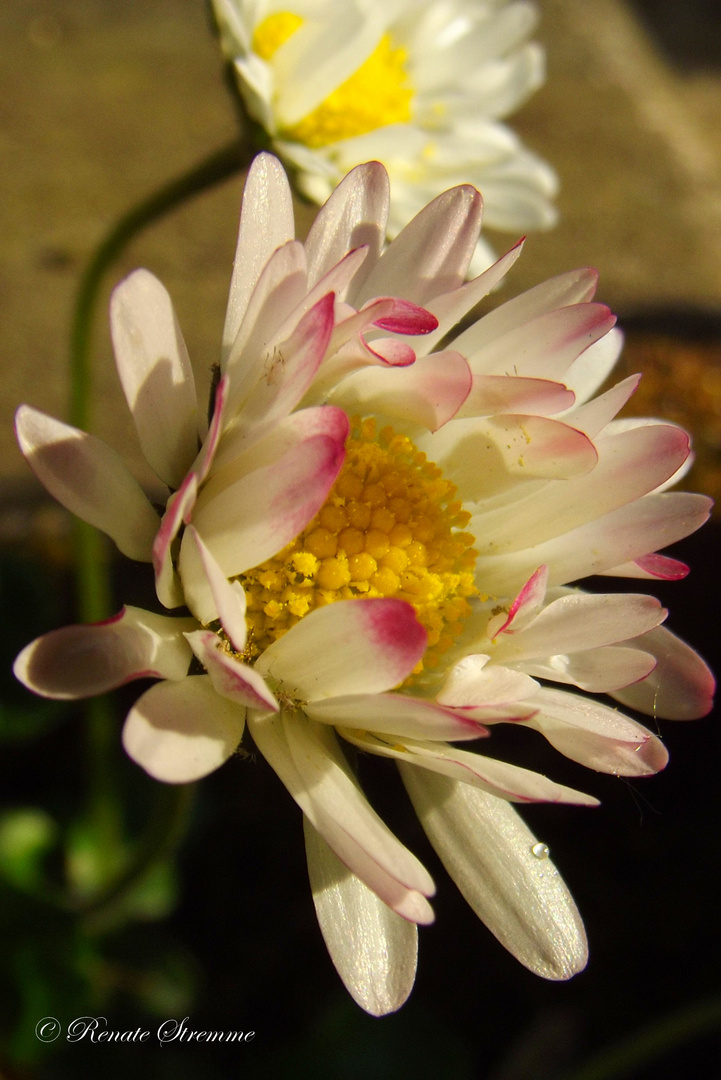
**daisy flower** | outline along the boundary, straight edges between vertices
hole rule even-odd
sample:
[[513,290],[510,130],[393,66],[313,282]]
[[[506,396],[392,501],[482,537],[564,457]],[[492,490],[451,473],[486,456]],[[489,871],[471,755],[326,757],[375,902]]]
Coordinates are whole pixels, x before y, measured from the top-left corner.
[[[596,798],[469,747],[503,722],[534,730],[567,757],[594,770],[636,778],[662,769],[668,756],[658,736],[596,695],[658,717],[693,718],[709,710],[714,681],[698,654],[662,626],[666,610],[645,594],[585,593],[572,584],[588,575],[675,579],[688,568],[655,550],[689,534],[707,518],[709,500],[670,490],[689,460],[689,438],[682,429],[656,421],[615,419],[638,379],[601,390],[621,348],[612,313],[593,300],[597,276],[588,269],[559,276],[462,325],[520,255],[519,244],[479,277],[464,282],[480,228],[481,196],[467,184],[436,197],[385,249],[388,177],[377,162],[354,169],[322,208],[303,247],[290,239],[289,187],[276,160],[264,155],[253,165],[245,192],[219,384],[207,437],[166,482],[171,490],[162,519],[127,521],[127,535],[144,535],[143,557],[154,557],[160,601],[190,611],[176,617],[127,607],[105,624],[57,629],[25,647],[14,668],[27,687],[49,697],[82,698],[139,678],[155,678],[125,719],[126,751],[155,778],[176,784],[199,779],[229,759],[247,731],[303,812],[309,873],[318,919],[333,962],[354,1000],[375,1016],[398,1009],[413,987],[418,925],[431,922],[434,881],[366,801],[345,748],[395,759],[422,826],[468,903],[494,934],[527,968],[548,979],[568,979],[586,964],[587,946],[580,916],[543,843],[526,826],[511,804],[540,801],[595,805]],[[146,303],[132,275],[115,295],[112,318],[119,367],[142,373],[132,385],[164,388],[154,406],[173,409],[168,353],[180,336],[162,292]],[[106,458],[71,452],[84,437],[66,434],[22,407],[17,428],[30,464],[59,498],[122,541],[89,462]]]
[[[537,22],[536,6],[523,0],[348,0],[341,5],[330,0],[301,0],[287,5],[266,0],[213,0],[222,46],[233,67],[247,113],[259,125],[275,151],[293,171],[298,188],[308,199],[321,205],[349,169],[374,157],[383,161],[391,175],[393,194],[387,228],[392,237],[433,197],[454,184],[468,181],[483,191],[488,227],[516,233],[553,226],[557,217],[552,201],[558,187],[555,175],[547,164],[528,150],[501,120],[517,109],[544,80],[544,64],[541,46],[527,41]],[[493,261],[492,250],[481,240],[473,265],[476,272]]]

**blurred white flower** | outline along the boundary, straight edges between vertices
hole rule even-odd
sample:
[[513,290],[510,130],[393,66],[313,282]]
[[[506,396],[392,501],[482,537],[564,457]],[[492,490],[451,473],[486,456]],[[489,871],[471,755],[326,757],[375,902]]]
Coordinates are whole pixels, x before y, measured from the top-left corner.
[[[127,607],[106,624],[57,629],[25,647],[14,670],[29,689],[51,697],[82,698],[148,675],[160,680],[140,697],[126,719],[123,740],[128,753],[157,779],[180,784],[204,776],[233,755],[246,729],[303,811],[309,869],[318,919],[332,958],[354,1000],[374,1015],[398,1009],[414,984],[418,925],[432,921],[430,875],[367,803],[341,746],[396,759],[420,821],[474,912],[523,964],[545,978],[567,979],[586,964],[587,950],[581,917],[547,853],[509,804],[540,801],[594,805],[595,799],[534,772],[461,748],[504,722],[539,733],[564,755],[594,770],[637,777],[663,769],[668,756],[656,734],[592,696],[603,693],[654,717],[693,718],[709,710],[714,681],[699,655],[661,626],[667,612],[643,594],[587,594],[569,585],[590,574],[674,579],[687,568],[654,550],[694,531],[708,515],[708,499],[665,490],[682,475],[690,453],[687,433],[662,422],[614,419],[638,382],[633,377],[599,394],[621,348],[611,312],[593,300],[596,275],[587,269],[559,276],[496,308],[459,333],[458,324],[514,265],[518,245],[483,274],[463,284],[480,226],[481,197],[467,185],[440,195],[383,250],[388,199],[387,176],[376,162],[353,170],[321,210],[303,247],[290,239],[289,187],[276,160],[263,155],[253,164],[245,193],[219,386],[208,436],[194,461],[190,439],[172,474],[157,466],[173,490],[162,520],[126,501],[122,531],[111,503],[130,481],[99,443],[22,407],[17,428],[29,463],[61,501],[106,529],[132,557],[155,557],[159,597],[168,607],[185,603],[192,615],[176,618]],[[170,409],[189,377],[168,359],[180,338],[165,295],[153,278],[130,276],[113,301],[114,342],[125,386],[148,388],[158,416]],[[145,436],[149,460],[156,460],[158,434]],[[145,414],[129,392],[142,441]],[[115,486],[104,489],[96,479],[103,467]]]
[[[557,182],[551,167],[527,149],[501,120],[519,108],[544,80],[544,60],[541,46],[527,41],[537,22],[536,5],[525,0],[299,0],[285,4],[267,0],[213,0],[224,52],[233,64],[247,112],[266,132],[273,148],[292,170],[300,192],[320,205],[350,168],[373,158],[382,161],[390,173],[393,194],[388,222],[389,236],[394,236],[433,196],[462,181],[474,184],[483,193],[486,226],[517,234],[554,225]],[[476,273],[493,261],[492,250],[481,240],[471,268]]]

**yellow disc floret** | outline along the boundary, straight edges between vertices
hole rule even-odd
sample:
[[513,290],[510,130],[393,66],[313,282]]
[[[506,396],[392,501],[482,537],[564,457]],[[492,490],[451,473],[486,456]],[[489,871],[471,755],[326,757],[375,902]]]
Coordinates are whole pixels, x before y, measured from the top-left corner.
[[[283,138],[300,142],[314,149],[367,133],[388,124],[409,122],[413,93],[406,70],[407,55],[405,49],[394,46],[389,34],[384,34],[375,49],[354,73],[311,112],[297,123],[280,131]],[[253,48],[257,55],[268,62],[304,21],[292,12],[276,12],[262,21],[256,29],[253,38]]]
[[475,595],[473,536],[463,530],[471,517],[455,499],[456,489],[412,442],[388,426],[377,433],[374,419],[353,419],[344,466],[322,509],[301,534],[277,556],[239,577],[246,591],[249,634],[248,659],[252,659],[313,609],[341,599],[395,597],[411,604],[428,633],[428,646],[422,664],[432,669],[461,632],[463,619],[470,613],[468,598]]

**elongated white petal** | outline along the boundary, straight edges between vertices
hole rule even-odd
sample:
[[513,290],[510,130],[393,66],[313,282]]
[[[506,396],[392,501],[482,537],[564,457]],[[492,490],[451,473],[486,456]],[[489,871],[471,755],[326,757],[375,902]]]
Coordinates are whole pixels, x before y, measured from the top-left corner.
[[482,201],[478,191],[468,185],[457,187],[438,196],[414,218],[392,242],[364,283],[364,297],[383,295],[398,295],[422,305],[433,297],[451,290],[461,284],[476,243],[480,224]]
[[613,696],[623,704],[647,714],[669,719],[695,719],[706,715],[712,709],[715,684],[713,676],[704,661],[690,646],[664,627],[659,627],[627,644],[656,656],[656,666],[649,676],[641,682],[614,692]]
[[[212,596],[214,609],[234,649],[238,652],[242,652],[246,642],[247,630],[245,618],[246,606],[245,593],[240,583],[228,581],[193,526],[189,526],[187,530],[190,540],[195,544],[205,577]],[[212,621],[212,617],[201,621],[206,622]]]
[[112,338],[119,376],[138,434],[143,453],[156,474],[171,488],[179,487],[198,450],[198,415],[193,372],[177,318],[170,297],[162,284],[149,271],[140,269],[134,272],[116,287],[111,298],[110,315]]
[[15,420],[17,437],[21,449],[34,473],[52,495],[64,506],[83,520],[103,531],[114,540],[121,552],[130,558],[146,562],[151,562],[153,540],[161,522],[158,515],[116,451],[97,438],[51,417],[27,405],[21,405],[17,411]]
[[545,661],[524,661],[520,665],[525,672],[537,678],[570,684],[590,693],[610,693],[646,678],[656,666],[656,660],[652,654],[623,646],[605,646],[578,653],[552,655]]
[[178,680],[186,675],[191,659],[191,653],[183,635],[195,627],[193,619],[176,619],[125,606],[117,615],[103,622],[90,625],[71,625],[53,631],[37,639],[24,648],[15,661],[14,672],[17,678],[31,690],[43,696],[58,699],[72,699],[93,696],[118,687],[134,679],[150,677]]
[[[373,730],[392,737],[449,740],[462,740],[475,739],[487,735],[487,729],[469,714],[470,710],[446,708],[431,701],[394,693],[370,693],[333,697],[307,702],[306,707],[307,715],[327,725]],[[510,709],[490,712],[491,718],[516,718],[516,713]],[[520,708],[520,716],[529,715],[532,711]],[[483,708],[477,712],[483,716]],[[527,680],[534,687],[533,680]]]
[[400,763],[401,774],[422,825],[452,878],[471,907],[492,933],[523,964],[539,976],[554,980],[566,980],[585,967],[588,955],[585,933],[575,904],[553,863],[546,857],[536,857],[534,849],[542,854],[535,837],[508,803],[479,789]]
[[263,652],[256,663],[257,670],[281,682],[286,690],[298,699],[313,702],[343,694],[376,694],[388,690],[402,682],[411,672],[425,651],[427,635],[409,604],[393,599],[369,599],[340,601],[315,610]]
[[641,594],[588,594],[579,590],[557,599],[543,609],[529,625],[514,634],[512,625],[504,631],[497,631],[494,661],[501,663],[562,653],[572,653],[618,643],[647,632],[660,624],[666,618],[667,612],[655,598]]
[[590,698],[544,687],[529,700],[539,711],[525,724],[540,731],[553,746],[567,757],[597,771],[626,776],[648,776],[662,770],[668,762],[668,753],[659,739],[646,728],[617,711]]
[[503,634],[514,634],[524,630],[536,617],[543,603],[546,594],[548,579],[548,566],[542,565],[537,568],[525,583],[523,587],[510,605],[508,613],[502,612],[490,619],[486,631],[486,636],[491,639],[495,638]]
[[223,336],[224,362],[236,336],[253,290],[264,267],[275,249],[294,238],[295,228],[290,187],[285,173],[277,158],[263,152],[255,158],[249,170],[244,189],[239,231]]
[[123,744],[127,753],[155,779],[171,783],[184,783],[197,780],[215,770],[231,756],[241,741],[245,722],[245,708],[217,694],[208,675],[187,676],[177,682],[158,683],[145,692],[129,712],[123,730]]
[[396,1011],[408,998],[415,979],[418,943],[417,927],[394,912],[344,866],[304,815],[304,827],[309,876],[317,918],[332,961],[346,988],[358,1005],[373,1016],[382,1016]]
[[486,416],[497,414],[532,414],[542,416],[559,413],[571,408],[575,399],[573,392],[561,383],[541,378],[526,378],[512,374],[504,375],[491,375],[475,374],[473,378],[473,383],[470,393],[457,413],[457,417]]
[[278,705],[274,696],[258,672],[248,665],[243,663],[224,649],[223,643],[213,631],[200,629],[185,635],[196,656],[206,670],[217,693],[221,696],[248,708],[277,711]]
[[185,599],[181,585],[172,560],[172,546],[184,521],[188,520],[196,501],[198,486],[196,474],[189,472],[181,486],[170,498],[159,529],[154,539],[152,551],[157,595],[162,604],[169,608],[177,607],[183,604]]
[[433,921],[433,912],[424,896],[434,893],[432,878],[414,856],[397,840],[371,808],[360,791],[330,729],[313,723],[297,712],[288,717],[250,712],[249,726],[256,744],[311,822],[340,860],[391,908],[409,921],[427,923]]
[[389,184],[387,172],[379,162],[369,162],[354,169],[343,179],[317,214],[306,240],[309,281],[314,284],[350,251],[361,246],[367,246],[369,255],[354,281],[354,289],[358,291],[362,282],[379,257],[385,237],[385,227],[389,197]]

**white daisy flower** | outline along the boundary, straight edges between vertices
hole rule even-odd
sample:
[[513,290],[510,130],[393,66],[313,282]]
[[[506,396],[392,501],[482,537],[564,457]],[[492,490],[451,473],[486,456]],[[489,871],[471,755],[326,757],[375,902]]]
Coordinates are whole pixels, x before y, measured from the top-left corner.
[[[175,618],[127,607],[106,624],[58,629],[28,645],[15,662],[16,675],[33,691],[51,697],[82,698],[148,675],[160,680],[140,697],[124,722],[124,747],[153,777],[176,784],[201,778],[230,758],[247,730],[303,812],[309,870],[318,919],[333,962],[354,1000],[375,1016],[398,1009],[414,984],[418,925],[431,922],[434,885],[427,871],[375,813],[359,787],[342,745],[395,759],[423,827],[472,909],[526,967],[547,979],[568,979],[586,964],[587,947],[580,915],[547,853],[510,804],[539,801],[594,805],[595,798],[466,747],[505,721],[541,734],[562,754],[594,770],[637,778],[663,769],[668,757],[657,735],[593,695],[603,694],[656,717],[693,718],[709,710],[714,681],[698,654],[661,626],[667,612],[645,594],[587,594],[569,585],[590,574],[677,579],[687,568],[655,550],[692,532],[708,516],[708,499],[667,490],[683,473],[690,455],[687,433],[662,422],[614,419],[638,381],[633,377],[599,394],[621,345],[608,308],[593,301],[595,274],[587,269],[560,276],[498,307],[459,332],[458,324],[505,274],[520,253],[519,245],[482,275],[463,284],[480,225],[481,199],[468,185],[440,195],[382,251],[388,205],[387,176],[377,162],[352,171],[321,210],[303,248],[269,225],[291,196],[276,162],[263,155],[252,169],[245,194],[220,387],[209,438],[178,484],[153,542],[160,599],[184,601],[191,614]],[[87,458],[66,456],[67,443],[40,424],[41,437],[29,438],[27,419],[18,426],[30,463],[67,505],[87,512]],[[143,385],[162,379],[168,347],[150,349],[157,313],[131,293],[130,334],[115,337],[120,363],[145,372]],[[310,447],[319,436],[328,455],[317,483]],[[290,250],[304,253],[292,273],[284,261]]]
[[[312,201],[322,204],[342,177],[354,166],[373,158],[383,161],[391,176],[393,195],[388,223],[389,236],[394,236],[431,198],[455,184],[469,181],[483,192],[487,226],[517,234],[554,225],[557,179],[549,166],[526,148],[501,120],[517,109],[544,80],[544,61],[541,46],[527,41],[537,22],[536,6],[524,0],[376,0],[300,0],[286,4],[270,0],[213,0],[225,55],[232,61],[247,113],[263,129],[272,146],[294,173],[299,190]],[[492,250],[481,240],[472,268],[475,273],[494,260]]]

